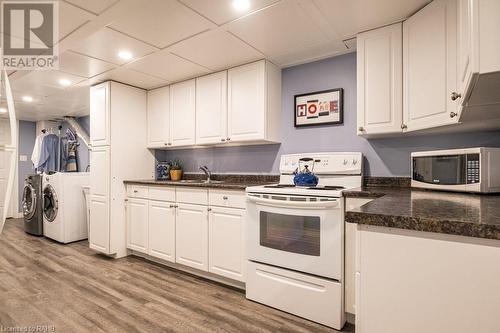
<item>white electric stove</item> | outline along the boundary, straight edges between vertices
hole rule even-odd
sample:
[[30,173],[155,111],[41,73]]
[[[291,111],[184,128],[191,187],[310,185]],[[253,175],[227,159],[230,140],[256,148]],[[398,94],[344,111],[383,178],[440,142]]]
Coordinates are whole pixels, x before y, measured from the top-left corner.
[[[344,299],[344,201],[341,191],[351,188],[360,187],[362,183],[362,153],[311,153],[284,155],[280,158],[280,184],[250,187],[246,189],[247,195],[246,239],[247,263],[246,296],[248,298],[323,324],[340,330],[345,322]],[[316,187],[297,187],[293,185],[293,173],[298,167],[300,158],[312,158],[313,162],[308,162],[310,170],[320,178]]]

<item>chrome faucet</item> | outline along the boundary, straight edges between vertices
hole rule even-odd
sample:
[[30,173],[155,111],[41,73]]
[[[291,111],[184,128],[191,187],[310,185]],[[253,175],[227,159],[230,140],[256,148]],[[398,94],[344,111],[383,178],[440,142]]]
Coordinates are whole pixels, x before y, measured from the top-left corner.
[[201,166],[199,169],[203,171],[205,174],[207,178],[205,182],[208,183],[212,182],[211,181],[211,172],[207,166]]

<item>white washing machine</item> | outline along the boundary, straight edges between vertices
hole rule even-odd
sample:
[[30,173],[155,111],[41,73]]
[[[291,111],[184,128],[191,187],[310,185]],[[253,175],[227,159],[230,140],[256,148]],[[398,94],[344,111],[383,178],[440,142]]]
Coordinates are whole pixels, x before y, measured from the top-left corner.
[[67,243],[87,239],[88,237],[86,218],[86,205],[84,195],[82,190],[82,186],[89,185],[90,179],[88,172],[75,172],[71,173],[65,173],[43,174],[43,234],[47,237],[62,243]]

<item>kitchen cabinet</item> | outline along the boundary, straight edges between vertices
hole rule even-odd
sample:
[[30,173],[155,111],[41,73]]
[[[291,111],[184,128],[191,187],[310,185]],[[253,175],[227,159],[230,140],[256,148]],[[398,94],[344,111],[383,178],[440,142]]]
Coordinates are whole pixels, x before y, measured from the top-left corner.
[[147,92],[147,122],[148,144],[148,148],[162,148],[166,146],[170,143],[170,133],[169,129],[170,117],[170,86],[165,87],[152,90]]
[[106,82],[90,88],[90,139],[92,147],[109,145],[110,143],[110,82]]
[[152,179],[154,175],[154,156],[147,148],[147,99],[145,90],[114,82],[105,82],[90,88],[90,140],[92,144],[90,156],[90,193],[91,201],[89,247],[99,252],[119,258],[127,255],[127,230],[125,200],[127,194],[123,180],[128,179]]
[[258,141],[279,142],[280,138],[281,108],[281,70],[270,62],[262,60],[257,62],[234,68],[228,70],[228,136],[227,140],[233,142],[246,142]]
[[149,255],[172,262],[175,262],[175,228],[176,224],[175,217],[175,205],[171,202],[149,201],[148,222]]
[[245,211],[241,209],[215,207],[211,207],[209,215],[209,272],[227,277],[235,280],[244,281],[244,225],[245,221],[244,216]]
[[208,210],[207,206],[180,203],[177,205],[176,218],[176,262],[199,270],[208,271]]
[[459,117],[458,102],[455,97],[457,90],[457,0],[434,0],[403,23],[403,126],[408,131],[412,131],[458,123]]
[[180,146],[195,145],[195,127],[196,123],[195,110],[195,79],[174,84],[170,86],[170,142],[173,147]]
[[[345,300],[345,311],[348,313],[357,315],[356,308],[356,302],[355,298],[356,292],[356,280],[355,276],[356,272],[356,255],[357,247],[356,240],[358,235],[357,232],[357,224],[351,223],[345,223]],[[373,200],[372,198],[346,198],[345,210],[349,211],[359,207]]]
[[451,332],[496,332],[500,326],[498,311],[500,307],[500,290],[498,286],[500,247],[497,240],[480,239],[468,237],[420,232],[362,225],[358,225],[359,241],[359,263],[357,269],[356,312],[356,332],[384,333]]
[[144,253],[148,253],[148,223],[149,225],[148,213],[149,209],[148,200],[136,198],[129,198],[127,201],[127,248]]
[[379,134],[402,133],[403,110],[402,91],[402,23],[392,25],[362,33],[357,35],[357,117],[358,135],[366,136]]
[[227,70],[221,72],[201,77],[196,79],[196,144],[215,144],[225,142],[227,138]]

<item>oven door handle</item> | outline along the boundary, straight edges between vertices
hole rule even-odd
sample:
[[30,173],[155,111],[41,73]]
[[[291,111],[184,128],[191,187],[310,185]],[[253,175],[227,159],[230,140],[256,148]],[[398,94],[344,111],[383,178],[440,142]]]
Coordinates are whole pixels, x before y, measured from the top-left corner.
[[300,201],[277,200],[261,198],[247,195],[247,199],[251,202],[258,204],[275,207],[282,208],[286,208],[291,207],[295,208],[312,209],[324,209],[338,207],[339,205],[339,199],[330,199],[327,201],[306,201],[308,202]]

